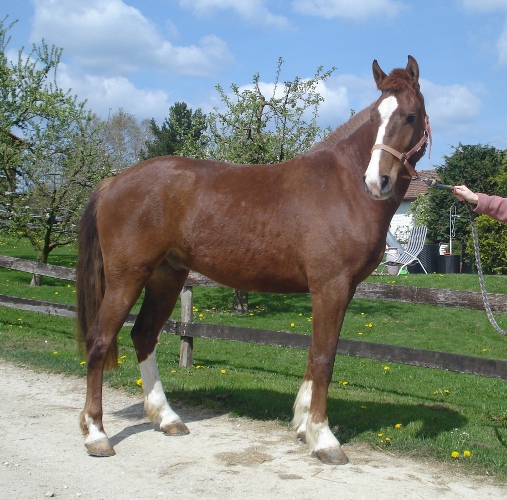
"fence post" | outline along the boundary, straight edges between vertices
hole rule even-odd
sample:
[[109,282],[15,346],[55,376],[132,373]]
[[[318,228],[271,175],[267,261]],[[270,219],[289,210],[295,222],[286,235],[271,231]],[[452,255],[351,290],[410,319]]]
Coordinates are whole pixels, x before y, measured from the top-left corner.
[[[181,300],[181,320],[183,331],[185,331],[185,325],[192,322],[193,318],[193,293],[192,286],[185,286],[183,288],[180,296]],[[193,337],[190,337],[182,335],[180,338],[180,355],[179,366],[186,367],[192,366],[193,362]]]

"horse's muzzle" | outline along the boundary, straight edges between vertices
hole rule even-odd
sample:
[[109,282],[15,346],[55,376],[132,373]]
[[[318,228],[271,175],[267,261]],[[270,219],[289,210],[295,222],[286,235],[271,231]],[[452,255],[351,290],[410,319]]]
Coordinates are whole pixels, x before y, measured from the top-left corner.
[[363,179],[365,190],[373,199],[378,200],[384,200],[390,198],[394,192],[393,185],[390,175],[381,175],[376,182],[366,182],[366,176],[363,177]]

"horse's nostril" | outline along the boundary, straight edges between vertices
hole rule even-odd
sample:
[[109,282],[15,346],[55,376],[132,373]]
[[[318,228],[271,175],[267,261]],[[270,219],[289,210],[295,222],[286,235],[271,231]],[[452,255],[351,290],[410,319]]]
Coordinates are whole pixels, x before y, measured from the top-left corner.
[[382,191],[386,189],[389,185],[390,181],[390,179],[388,175],[384,175],[382,176],[381,177],[381,189]]

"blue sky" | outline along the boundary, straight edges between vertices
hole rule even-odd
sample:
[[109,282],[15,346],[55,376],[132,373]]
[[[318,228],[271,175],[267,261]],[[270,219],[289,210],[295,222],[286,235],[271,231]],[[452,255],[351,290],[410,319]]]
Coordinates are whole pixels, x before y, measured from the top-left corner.
[[396,67],[405,67],[409,53],[416,58],[420,66],[421,84],[432,126],[434,143],[431,159],[423,158],[417,168],[429,169],[441,164],[459,143],[490,145],[500,149],[507,149],[507,0],[130,0],[1,0],[0,15],[19,20],[12,30],[9,48],[14,59],[22,46],[28,48],[42,39],[65,49],[58,76],[60,85],[88,101],[88,107],[104,118],[120,107],[141,119],[154,117],[160,124],[167,115],[169,107],[177,101],[184,101],[191,107],[208,111],[219,104],[215,84],[228,89],[232,83],[242,86],[250,84],[256,72],[267,86],[273,82],[278,58],[284,58],[282,80],[312,77],[318,66],[337,69],[319,90],[326,100],[320,107],[320,125],[334,128],[347,119],[351,109],[360,110],[378,97],[371,71],[372,60],[377,59],[385,73]]

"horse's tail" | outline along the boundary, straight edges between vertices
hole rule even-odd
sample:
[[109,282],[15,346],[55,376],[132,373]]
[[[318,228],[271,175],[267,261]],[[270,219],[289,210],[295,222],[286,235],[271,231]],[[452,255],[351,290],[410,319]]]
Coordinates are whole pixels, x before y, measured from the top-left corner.
[[[78,342],[80,354],[88,354],[89,342],[88,333],[94,321],[104,297],[105,285],[103,259],[97,228],[97,210],[103,190],[109,183],[111,179],[104,179],[92,194],[89,201],[84,210],[80,223],[78,241],[78,258],[76,270],[77,318]],[[117,367],[118,351],[116,336],[108,350],[105,363],[105,369]]]

